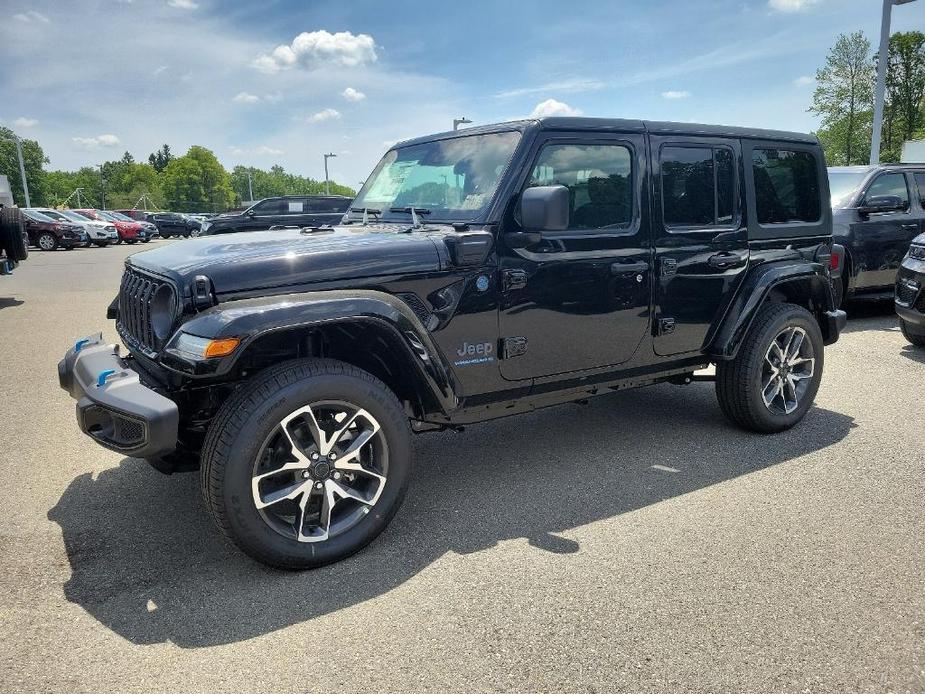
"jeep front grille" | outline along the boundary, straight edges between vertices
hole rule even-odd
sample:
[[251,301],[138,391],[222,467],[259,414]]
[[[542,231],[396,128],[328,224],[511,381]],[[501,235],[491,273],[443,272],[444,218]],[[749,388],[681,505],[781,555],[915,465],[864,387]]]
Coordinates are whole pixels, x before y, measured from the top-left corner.
[[172,284],[166,280],[150,275],[145,274],[133,268],[126,268],[122,278],[118,302],[117,331],[130,348],[138,349],[149,357],[154,357],[163,346],[163,340],[156,334],[152,320],[152,303],[155,295],[163,286],[172,293],[174,300],[168,303],[175,305],[176,291]]

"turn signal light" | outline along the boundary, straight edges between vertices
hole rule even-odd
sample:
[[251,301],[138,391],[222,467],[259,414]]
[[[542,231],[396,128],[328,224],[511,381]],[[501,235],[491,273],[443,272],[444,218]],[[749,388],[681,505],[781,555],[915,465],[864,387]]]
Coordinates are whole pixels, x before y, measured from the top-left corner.
[[241,340],[237,338],[225,338],[211,341],[207,344],[204,353],[204,357],[207,358],[221,357],[226,356],[235,350]]

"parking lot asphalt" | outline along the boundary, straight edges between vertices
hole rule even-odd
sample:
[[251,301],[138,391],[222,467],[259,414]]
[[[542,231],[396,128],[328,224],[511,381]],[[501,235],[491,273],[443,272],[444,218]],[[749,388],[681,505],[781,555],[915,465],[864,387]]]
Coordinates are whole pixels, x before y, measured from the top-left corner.
[[227,546],[205,517],[195,475],[163,476],[139,461],[105,451],[77,431],[73,401],[58,387],[55,365],[73,340],[99,330],[117,340],[104,309],[117,292],[123,257],[148,247],[117,247],[33,254],[11,277],[0,277],[0,489],[4,522],[0,543],[0,691],[248,691],[925,692],[925,425],[925,354],[904,342],[890,307],[850,307],[848,330],[826,353],[825,375],[815,408],[795,430],[771,437],[737,431],[722,417],[710,384],[667,385],[599,397],[586,406],[568,405],[415,440],[416,471],[408,498],[391,526],[368,549],[336,565],[303,574],[267,570]]

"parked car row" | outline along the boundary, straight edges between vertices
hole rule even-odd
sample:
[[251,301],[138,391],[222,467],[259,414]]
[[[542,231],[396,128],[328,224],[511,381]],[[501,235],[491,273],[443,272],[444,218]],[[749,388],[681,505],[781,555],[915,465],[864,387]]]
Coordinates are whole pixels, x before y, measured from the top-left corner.
[[123,243],[132,244],[138,242],[146,243],[159,234],[155,225],[145,222],[138,222],[116,212],[93,209],[60,210],[49,208],[24,208],[22,212],[28,243],[46,251],[51,251],[59,248],[70,249],[79,246],[89,247],[95,245],[102,247],[114,243]]
[[134,220],[154,225],[162,238],[179,237],[190,237],[201,228],[202,221],[209,216],[205,214],[188,215],[174,212],[164,211],[153,212],[135,209],[119,210],[117,212]]

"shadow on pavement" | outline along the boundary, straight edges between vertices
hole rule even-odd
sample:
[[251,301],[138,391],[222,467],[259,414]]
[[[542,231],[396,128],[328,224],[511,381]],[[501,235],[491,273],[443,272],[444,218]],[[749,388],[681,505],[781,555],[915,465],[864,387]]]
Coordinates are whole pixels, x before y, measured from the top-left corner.
[[901,354],[905,357],[909,359],[920,363],[925,364],[925,348],[916,346],[911,344],[907,344],[902,349]]
[[815,407],[795,430],[767,438],[735,429],[721,416],[710,385],[664,386],[598,397],[586,406],[566,405],[469,428],[463,433],[428,434],[415,439],[416,474],[406,501],[389,528],[369,547],[339,564],[304,573],[286,573],[264,568],[227,546],[208,522],[199,498],[198,475],[161,476],[141,460],[127,459],[93,478],[89,473],[74,479],[48,517],[60,526],[73,575],[64,586],[65,596],[113,631],[137,645],[169,641],[183,647],[202,647],[244,640],[361,603],[398,587],[449,552],[465,555],[483,550],[509,539],[526,538],[535,550],[569,554],[580,551],[579,543],[555,534],[628,512],[824,449],[842,440],[854,425],[851,417]]
[[20,300],[10,297],[0,297],[0,309],[11,307],[19,306],[24,304],[24,301]]
[[898,318],[895,313],[895,307],[893,301],[854,301],[849,303],[845,309],[848,315],[848,323],[843,332],[848,333],[861,332],[874,330],[879,331],[898,329]]

